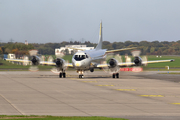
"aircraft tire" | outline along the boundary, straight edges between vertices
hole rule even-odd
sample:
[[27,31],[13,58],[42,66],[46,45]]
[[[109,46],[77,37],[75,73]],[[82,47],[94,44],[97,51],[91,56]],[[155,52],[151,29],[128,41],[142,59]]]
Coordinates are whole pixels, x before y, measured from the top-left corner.
[[63,78],[66,78],[66,73],[61,73],[63,74]]
[[62,73],[59,73],[59,78],[62,78]]
[[83,75],[79,75],[79,78],[84,78],[84,76]]
[[113,73],[112,78],[115,78],[115,74],[114,75]]
[[116,78],[119,78],[119,73],[117,73],[116,76]]

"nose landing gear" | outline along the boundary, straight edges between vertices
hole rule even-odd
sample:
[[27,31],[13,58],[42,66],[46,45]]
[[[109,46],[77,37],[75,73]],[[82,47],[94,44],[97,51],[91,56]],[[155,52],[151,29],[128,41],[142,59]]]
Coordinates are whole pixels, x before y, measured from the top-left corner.
[[80,70],[76,72],[79,73],[79,78],[84,78],[83,72],[84,71]]
[[84,75],[79,75],[79,78],[84,78]]

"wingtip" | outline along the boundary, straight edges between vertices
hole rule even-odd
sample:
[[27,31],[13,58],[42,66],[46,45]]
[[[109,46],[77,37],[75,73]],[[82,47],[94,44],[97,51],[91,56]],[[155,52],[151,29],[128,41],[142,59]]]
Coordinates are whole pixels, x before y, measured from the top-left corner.
[[172,59],[171,62],[175,61],[176,60]]

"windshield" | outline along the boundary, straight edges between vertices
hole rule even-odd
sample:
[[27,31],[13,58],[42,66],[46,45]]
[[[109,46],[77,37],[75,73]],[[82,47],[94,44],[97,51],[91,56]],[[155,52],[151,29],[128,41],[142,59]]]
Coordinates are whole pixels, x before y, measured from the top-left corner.
[[86,56],[84,55],[75,55],[74,59],[77,61],[80,61],[86,58]]

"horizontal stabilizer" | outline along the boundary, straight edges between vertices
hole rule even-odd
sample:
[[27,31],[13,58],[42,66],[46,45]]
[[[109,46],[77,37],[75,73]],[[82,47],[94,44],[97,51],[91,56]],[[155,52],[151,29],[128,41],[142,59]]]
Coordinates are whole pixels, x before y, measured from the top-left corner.
[[127,50],[136,49],[138,47],[134,47],[130,48],[125,48],[113,50],[106,51],[106,53],[110,53],[123,51]]

